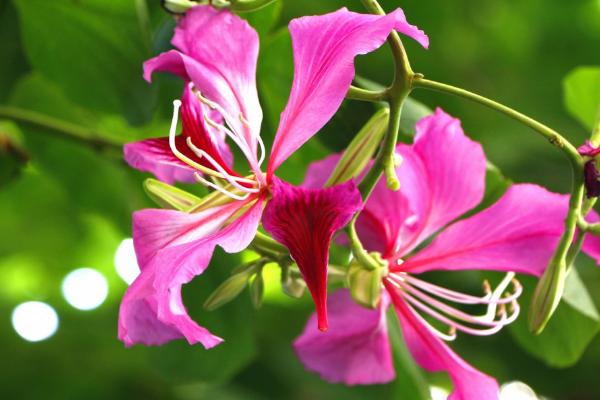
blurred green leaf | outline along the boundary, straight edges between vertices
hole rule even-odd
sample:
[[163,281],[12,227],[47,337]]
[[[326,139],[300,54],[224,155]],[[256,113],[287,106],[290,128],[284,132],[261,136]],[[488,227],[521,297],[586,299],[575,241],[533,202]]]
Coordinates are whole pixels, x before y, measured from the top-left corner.
[[[509,330],[517,342],[532,355],[540,359],[550,366],[563,368],[568,367],[576,363],[592,340],[600,330],[600,319],[596,309],[584,284],[579,277],[574,267],[570,272],[566,282],[566,287],[564,296],[553,317],[548,324],[542,334],[535,336],[528,331],[526,318],[519,318],[515,323],[511,325]],[[528,277],[520,277],[525,289],[519,301],[522,310],[527,310],[535,284],[535,279]]]
[[19,25],[15,9],[10,0],[0,0],[0,56],[2,60],[0,63],[0,102],[5,101],[9,94],[10,90],[17,80],[19,76],[26,72],[28,68],[20,43]]
[[571,115],[577,119],[587,128],[591,131],[596,118],[600,115],[600,67],[579,67],[569,73],[563,82],[564,90],[564,100],[567,108]]
[[283,1],[277,1],[256,11],[248,13],[242,13],[241,16],[247,20],[253,28],[254,27],[259,34],[261,38],[267,35],[275,26],[281,14],[283,5]]
[[144,82],[141,75],[143,61],[150,56],[149,47],[150,38],[143,35],[135,2],[92,0],[71,1],[67,0],[14,0],[18,11],[25,51],[32,67],[60,86],[69,98],[78,104],[96,111],[111,112],[123,112],[129,121],[139,123],[149,120],[153,103],[154,89]]

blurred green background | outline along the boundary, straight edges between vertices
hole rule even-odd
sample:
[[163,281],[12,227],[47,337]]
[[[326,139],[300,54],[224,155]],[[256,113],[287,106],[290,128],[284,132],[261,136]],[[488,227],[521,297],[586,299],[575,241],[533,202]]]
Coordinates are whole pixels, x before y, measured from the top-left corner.
[[[366,399],[414,399],[413,388],[426,383],[448,389],[450,383],[444,374],[422,375],[406,357],[400,342],[394,344],[399,380],[388,385],[354,388],[327,384],[301,366],[289,344],[299,334],[311,309],[310,301],[287,299],[277,288],[277,270],[272,270],[264,306],[255,312],[246,292],[232,303],[213,313],[202,311],[202,302],[241,260],[218,252],[209,271],[184,289],[185,301],[193,317],[227,342],[210,351],[178,341],[159,348],[126,348],[115,338],[119,302],[127,285],[115,271],[115,260],[122,268],[131,267],[126,245],[116,258],[117,247],[130,236],[130,212],[151,205],[141,187],[145,175],[127,168],[121,158],[120,143],[167,133],[172,100],[180,95],[180,81],[163,75],[150,86],[141,79],[142,61],[168,48],[175,21],[160,8],[159,0],[0,0],[0,355],[0,397],[8,399]],[[381,2],[387,10],[402,6],[409,20],[427,32],[432,42],[429,52],[405,39],[414,70],[431,78],[471,89],[514,107],[558,129],[577,145],[588,135],[593,102],[600,90],[600,74],[594,69],[577,71],[570,81],[569,114],[564,99],[563,79],[577,67],[600,65],[600,0],[391,0]],[[600,272],[590,260],[580,257],[578,273],[570,278],[567,296],[547,331],[540,337],[529,336],[522,320],[492,338],[462,337],[453,345],[466,360],[503,382],[521,380],[549,399],[600,399],[597,375],[600,368],[600,320],[594,304],[600,303]],[[416,90],[413,97],[431,107],[439,106],[461,119],[468,135],[482,142],[490,160],[512,181],[534,181],[561,193],[569,190],[570,173],[566,159],[536,135],[514,122],[474,104],[442,94]],[[361,11],[359,0],[283,0],[247,17],[262,35],[258,82],[265,115],[262,136],[270,143],[291,83],[292,63],[287,23],[297,16],[329,12],[343,6]],[[346,102],[330,124],[281,167],[284,179],[301,182],[307,163],[343,148],[375,109],[369,104]],[[69,305],[60,290],[65,274],[84,266],[101,272],[108,281],[108,298],[97,308],[84,312]],[[18,304],[34,300],[46,302],[58,312],[59,328],[52,337],[36,343],[23,340],[12,327],[11,314]],[[357,61],[359,75],[384,84],[391,80],[391,63],[386,46]],[[446,284],[477,292],[482,277],[477,274],[437,277]],[[14,117],[40,119],[37,124],[11,122]],[[534,282],[525,279],[524,308]],[[70,136],[40,127],[49,124],[68,132]],[[489,183],[499,184],[501,177],[493,175]]]

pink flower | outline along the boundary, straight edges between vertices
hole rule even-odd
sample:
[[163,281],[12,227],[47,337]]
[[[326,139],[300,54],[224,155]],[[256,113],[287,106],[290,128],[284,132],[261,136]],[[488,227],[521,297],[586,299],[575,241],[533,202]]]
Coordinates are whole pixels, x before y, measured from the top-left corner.
[[[288,103],[282,114],[265,173],[260,169],[266,151],[259,135],[262,116],[257,94],[255,76],[258,51],[258,35],[245,21],[227,11],[219,11],[207,6],[199,6],[190,10],[178,24],[172,43],[178,49],[166,52],[146,62],[143,74],[148,81],[154,71],[166,71],[179,76],[186,82],[181,103],[177,102],[169,138],[152,139],[125,146],[125,158],[133,167],[150,172],[166,182],[196,180],[221,192],[230,200],[224,204],[190,213],[156,209],[137,211],[133,218],[134,242],[142,273],[127,291],[121,305],[119,321],[119,337],[127,345],[138,343],[154,345],[181,337],[209,348],[222,341],[191,320],[181,300],[181,287],[205,270],[217,245],[229,252],[238,252],[249,245],[262,218],[263,227],[289,249],[305,279],[316,305],[319,329],[327,329],[326,300],[328,249],[332,234],[347,223],[361,205],[361,197],[352,181],[326,190],[293,187],[273,175],[281,163],[326,124],[341,104],[354,76],[354,57],[377,49],[394,28],[427,46],[428,40],[424,33],[406,22],[403,12],[399,9],[385,16],[355,14],[345,9],[322,16],[298,18],[290,23],[295,66],[294,79]],[[225,138],[238,147],[248,163],[250,174],[244,177],[233,169],[231,153],[225,142]],[[180,106],[184,132],[176,136],[178,110]],[[208,177],[218,178],[228,184],[216,185]]]
[[[389,273],[383,279],[384,291],[378,309],[364,309],[353,302],[347,290],[341,290],[331,295],[329,301],[330,330],[324,335],[317,335],[309,328],[293,343],[297,354],[306,367],[332,382],[343,382],[350,385],[388,382],[395,377],[387,334],[386,309],[391,302],[399,319],[404,340],[416,361],[428,371],[447,371],[455,386],[450,400],[497,400],[498,387],[495,380],[472,367],[453,352],[446,344],[460,333],[479,335],[493,334],[514,320],[520,311],[516,300],[522,289],[514,277],[514,272],[540,276],[547,265],[562,232],[569,197],[549,192],[539,186],[528,184],[515,184],[492,206],[472,216],[453,222],[481,201],[484,193],[486,162],[481,146],[464,135],[459,121],[439,110],[419,122],[413,145],[399,145],[396,152],[404,159],[397,171],[402,186],[399,192],[390,192],[383,181],[379,182],[356,223],[359,235],[368,250],[380,252],[389,263]],[[495,289],[485,282],[482,296],[465,294],[430,283],[419,274],[439,270],[448,271],[471,270],[491,270],[508,272]],[[329,177],[336,155],[311,166],[307,180],[311,186],[319,186]],[[484,315],[470,314],[462,309],[476,305],[485,306]],[[424,249],[418,247],[440,230],[444,229]],[[596,244],[588,242],[587,249]]]

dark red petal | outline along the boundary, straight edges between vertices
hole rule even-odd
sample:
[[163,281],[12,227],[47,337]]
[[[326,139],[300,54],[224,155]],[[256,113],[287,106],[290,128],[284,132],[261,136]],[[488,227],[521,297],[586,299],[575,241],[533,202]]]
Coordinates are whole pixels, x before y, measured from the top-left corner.
[[334,232],[348,223],[354,213],[360,209],[362,204],[362,199],[354,183],[350,182],[325,189],[310,189],[293,186],[273,176],[272,198],[267,204],[263,218],[263,226],[274,238],[286,246],[301,271],[314,300],[318,317],[318,328],[323,331],[327,329],[327,271],[329,246]]

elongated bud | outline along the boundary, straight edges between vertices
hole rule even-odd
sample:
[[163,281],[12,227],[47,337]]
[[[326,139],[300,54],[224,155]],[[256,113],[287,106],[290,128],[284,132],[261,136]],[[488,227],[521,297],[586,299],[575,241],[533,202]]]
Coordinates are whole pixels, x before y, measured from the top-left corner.
[[254,272],[254,269],[250,268],[238,273],[234,274],[226,280],[208,297],[203,306],[207,311],[212,311],[235,299],[244,289],[247,285],[250,278]]
[[365,307],[375,309],[379,303],[381,297],[382,283],[382,278],[388,274],[387,265],[383,264],[380,267],[371,269],[364,266],[357,261],[353,261],[350,265],[347,275],[347,282],[352,298],[359,304]]
[[566,262],[564,260],[552,261],[539,281],[536,287],[530,306],[528,321],[530,331],[536,335],[542,332],[559,304],[564,291],[566,276]]
[[349,145],[343,154],[327,182],[325,186],[331,186],[345,182],[359,175],[365,169],[379,145],[386,131],[389,120],[389,109],[383,108],[374,114],[362,128]]
[[150,178],[145,180],[144,184],[144,188],[149,197],[161,207],[174,209],[182,211],[186,211],[201,202],[201,199],[183,190],[155,179]]
[[259,309],[262,305],[264,293],[264,280],[262,272],[262,267],[257,272],[255,276],[250,285],[250,294],[252,303],[255,309]]

